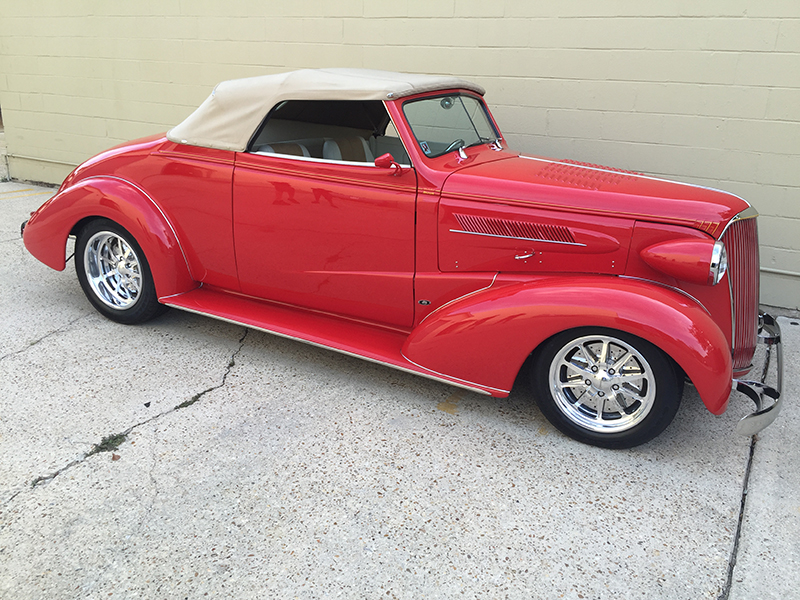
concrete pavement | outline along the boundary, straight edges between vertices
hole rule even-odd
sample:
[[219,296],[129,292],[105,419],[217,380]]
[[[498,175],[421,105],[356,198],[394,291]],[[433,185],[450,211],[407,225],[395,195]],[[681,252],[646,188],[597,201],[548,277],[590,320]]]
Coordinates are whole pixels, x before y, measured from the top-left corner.
[[[126,327],[104,319],[85,301],[70,261],[65,272],[54,272],[27,255],[19,236],[19,223],[54,191],[20,182],[0,183],[0,558],[0,599],[93,598],[578,598],[752,599],[800,597],[800,485],[797,431],[800,420],[800,320],[781,317],[786,355],[786,405],[778,421],[752,441],[733,433],[737,420],[751,409],[739,396],[721,418],[707,413],[694,391],[688,389],[676,420],[659,439],[633,450],[611,451],[588,447],[563,437],[547,423],[521,388],[504,401],[488,398],[321,349],[175,310],[144,326]],[[94,452],[105,439],[107,451]]]

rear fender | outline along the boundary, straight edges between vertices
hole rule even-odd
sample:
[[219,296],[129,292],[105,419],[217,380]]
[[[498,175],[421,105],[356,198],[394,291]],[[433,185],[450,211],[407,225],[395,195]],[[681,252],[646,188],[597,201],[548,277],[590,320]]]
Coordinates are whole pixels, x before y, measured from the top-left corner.
[[404,357],[430,370],[499,390],[498,397],[507,395],[524,361],[542,343],[557,333],[580,327],[599,327],[615,329],[641,337],[658,347],[673,359],[692,380],[707,408],[716,415],[725,411],[731,388],[732,374],[730,349],[724,334],[706,311],[692,300],[676,291],[644,281],[615,277],[586,275],[574,277],[542,277],[532,281],[491,288],[440,308],[413,330],[403,347]]
[[115,177],[97,177],[85,179],[53,196],[32,215],[25,228],[23,237],[26,248],[36,258],[53,269],[61,271],[65,268],[65,251],[67,239],[79,223],[93,217],[103,217],[111,220],[123,227],[133,236],[144,252],[152,273],[157,294],[159,298],[187,291],[198,286],[191,276],[185,256],[173,228],[157,203],[135,184]]

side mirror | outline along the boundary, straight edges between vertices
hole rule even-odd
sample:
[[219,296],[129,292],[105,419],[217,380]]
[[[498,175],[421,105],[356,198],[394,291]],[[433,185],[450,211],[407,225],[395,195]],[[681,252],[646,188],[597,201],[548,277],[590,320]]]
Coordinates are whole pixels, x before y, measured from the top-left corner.
[[376,167],[383,168],[389,168],[397,164],[393,157],[390,153],[386,153],[374,159],[374,163]]
[[402,174],[404,170],[394,159],[390,153],[385,153],[375,159],[374,163],[376,167],[383,168],[394,168],[392,175],[397,176]]

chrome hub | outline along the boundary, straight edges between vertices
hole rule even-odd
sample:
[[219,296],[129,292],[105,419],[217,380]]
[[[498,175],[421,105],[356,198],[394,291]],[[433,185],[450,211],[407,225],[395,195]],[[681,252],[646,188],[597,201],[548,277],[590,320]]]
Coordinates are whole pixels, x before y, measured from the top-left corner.
[[655,398],[655,378],[652,369],[642,354],[623,340],[610,336],[585,336],[571,341],[556,354],[550,368],[550,383],[553,396],[559,409],[572,421],[580,426],[597,432],[610,433],[624,431],[637,425],[651,411]]
[[134,250],[126,240],[113,232],[105,231],[96,233],[87,242],[83,257],[85,273],[89,284],[96,297],[109,307],[116,309],[128,309],[139,300],[142,286],[141,264]]

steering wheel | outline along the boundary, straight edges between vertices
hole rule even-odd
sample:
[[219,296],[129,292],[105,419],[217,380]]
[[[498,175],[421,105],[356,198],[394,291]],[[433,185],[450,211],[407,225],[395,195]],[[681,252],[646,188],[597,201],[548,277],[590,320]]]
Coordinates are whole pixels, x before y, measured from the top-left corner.
[[445,154],[464,146],[466,142],[462,139],[456,139],[450,144],[444,152]]

